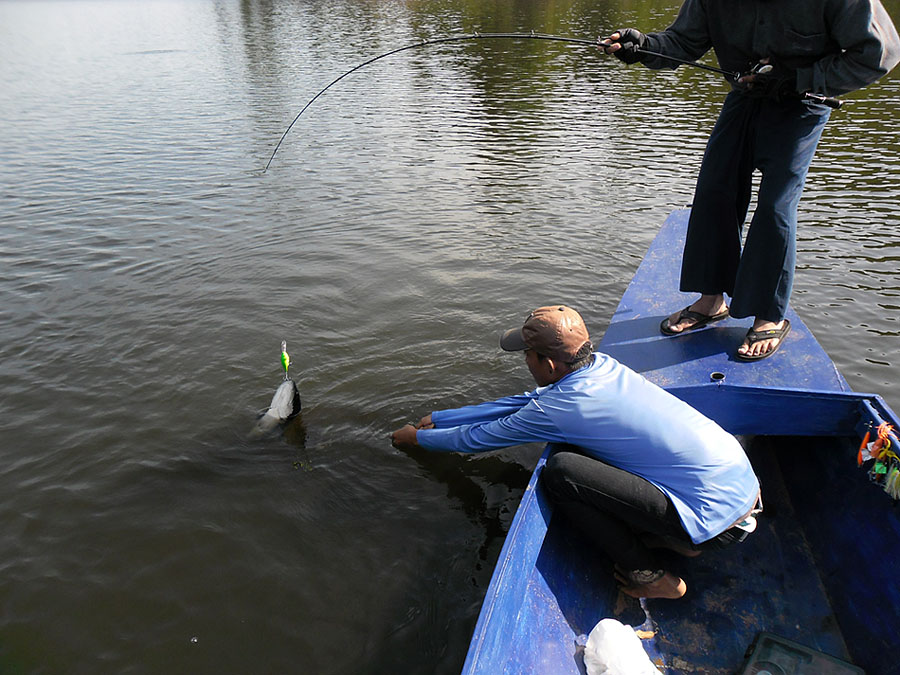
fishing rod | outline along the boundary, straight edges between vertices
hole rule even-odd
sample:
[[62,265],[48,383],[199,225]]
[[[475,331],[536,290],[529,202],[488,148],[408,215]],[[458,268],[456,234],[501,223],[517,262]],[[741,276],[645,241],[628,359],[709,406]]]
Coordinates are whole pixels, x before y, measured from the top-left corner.
[[[726,78],[730,78],[736,81],[744,75],[737,71],[729,71],[704,64],[695,61],[691,61],[636,47],[635,46],[634,51],[641,54],[657,57],[676,62],[680,64],[687,65],[724,75]],[[772,69],[770,68],[764,72],[768,72]],[[761,75],[763,71],[759,71]]]
[[[771,64],[760,62],[753,66],[747,74],[736,71],[728,71],[694,61],[690,61],[641,48],[635,47],[634,51],[641,54],[662,58],[677,63],[694,67],[721,74],[735,82],[746,75],[765,75],[771,72],[775,67]],[[843,105],[843,101],[836,98],[810,92],[806,92],[801,95],[802,99],[825,105],[834,109],[838,109]]]
[[403,46],[376,56],[361,63],[337,77],[315,95],[300,111],[286,129],[282,135],[263,171],[267,171],[286,136],[303,113],[323,94],[335,84],[360,69],[377,61],[404,51],[425,47],[431,45],[470,40],[487,39],[531,39],[548,40],[597,47],[597,41],[584,39],[530,32],[530,33],[475,33],[431,39]]
[[[275,147],[263,171],[267,171],[288,133],[303,114],[317,99],[333,86],[356,71],[375,62],[401,52],[437,44],[484,39],[533,39],[554,41],[594,47],[602,46],[601,39],[593,40],[532,32],[526,33],[482,33],[476,32],[469,34],[430,39],[402,46],[371,58],[355,66],[334,79],[311,98],[295,117],[285,130]],[[694,61],[690,61],[640,48],[634,48],[637,52],[724,75],[725,77],[736,81],[745,74],[735,71],[727,71]],[[843,102],[837,99],[807,92],[802,97],[834,108],[840,108]],[[772,66],[767,64],[758,64],[747,74],[764,74],[771,71]]]

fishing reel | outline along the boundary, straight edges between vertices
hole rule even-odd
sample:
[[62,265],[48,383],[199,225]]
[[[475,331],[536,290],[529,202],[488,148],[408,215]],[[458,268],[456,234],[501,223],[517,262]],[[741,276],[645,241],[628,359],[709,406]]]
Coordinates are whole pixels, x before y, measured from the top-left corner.
[[[772,76],[775,71],[775,66],[767,61],[761,60],[750,67],[748,71],[738,74],[736,81],[748,76],[761,77]],[[836,98],[810,92],[805,92],[800,95],[801,100],[809,101],[827,106],[833,109],[838,109],[843,105],[843,101]],[[778,97],[778,88],[787,87],[792,94],[793,89],[790,83],[790,77],[781,82],[777,80],[768,83],[765,79],[760,80],[757,84],[775,89]],[[752,87],[754,83],[749,84]]]
[[[750,90],[756,89],[769,95],[773,94],[777,96],[784,90],[785,95],[793,90],[792,84],[793,74],[777,68],[766,59],[764,59],[750,65],[748,69],[742,72],[735,72],[734,81]],[[742,80],[746,78],[754,78],[748,82]]]
[[743,74],[742,76],[759,75],[766,75],[770,73],[774,70],[774,66],[768,62],[759,61],[750,68],[748,72]]

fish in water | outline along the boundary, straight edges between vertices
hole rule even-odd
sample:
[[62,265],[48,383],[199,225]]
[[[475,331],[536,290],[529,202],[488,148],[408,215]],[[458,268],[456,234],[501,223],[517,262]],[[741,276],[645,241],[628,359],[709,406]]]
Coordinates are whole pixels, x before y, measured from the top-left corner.
[[286,342],[282,341],[281,363],[284,371],[284,379],[277,389],[267,410],[260,415],[254,428],[255,432],[264,433],[271,431],[281,424],[295,417],[301,411],[301,401],[297,384],[288,376],[288,370],[290,363],[290,358],[286,350]]
[[268,409],[257,419],[256,429],[261,432],[267,432],[271,431],[281,424],[295,417],[301,411],[301,401],[298,387],[292,379],[288,378],[282,381],[275,393]]

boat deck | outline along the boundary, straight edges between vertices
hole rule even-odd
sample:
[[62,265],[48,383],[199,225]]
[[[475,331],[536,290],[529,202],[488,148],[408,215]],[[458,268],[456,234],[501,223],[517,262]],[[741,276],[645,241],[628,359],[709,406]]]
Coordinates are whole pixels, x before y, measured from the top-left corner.
[[[611,617],[644,632],[643,645],[662,673],[732,674],[740,672],[748,648],[760,632],[773,633],[828,655],[864,666],[870,675],[898,675],[900,664],[892,655],[900,618],[900,592],[894,580],[897,514],[884,511],[889,502],[881,490],[870,485],[854,463],[822,461],[822,454],[852,456],[856,451],[849,439],[800,437],[756,437],[746,447],[767,499],[757,531],[741,544],[721,551],[708,551],[693,559],[661,552],[663,565],[686,580],[689,592],[681,601],[635,600],[616,591],[611,563],[567,523],[552,518],[523,593],[524,602],[517,610],[517,643],[503,673],[532,672],[537,651],[548,673],[584,673],[582,647],[585,636],[601,618]],[[802,673],[825,675],[822,671],[798,670]],[[535,503],[543,503],[543,495],[536,493]]]
[[[764,488],[766,512],[758,530],[742,546],[719,552],[708,552],[693,560],[671,554],[664,562],[689,582],[690,602],[644,602],[643,628],[656,636],[646,643],[658,661],[689,670],[715,672],[714,664],[729,663],[724,672],[735,672],[757,632],[770,631],[846,660],[849,656],[818,572],[817,564],[795,512],[778,459],[782,451],[807,440],[761,438],[747,443],[747,451]],[[659,322],[678,308],[687,306],[698,296],[678,291],[680,255],[690,211],[672,213],[649,249],[615,313],[599,349],[617,358],[663,388],[700,391],[713,387],[751,392],[782,390],[845,392],[850,388],[801,319],[790,308],[787,316],[793,328],[776,355],[752,364],[735,359],[734,353],[753,320],[728,318],[705,329],[675,337],[661,335]],[[788,432],[796,420],[797,410],[788,410],[778,403],[765,430],[755,418],[750,429],[736,421],[729,425],[733,432],[771,433]],[[722,405],[729,413],[714,409],[703,410],[726,425],[735,404],[730,398]],[[700,408],[709,396],[692,397]],[[758,400],[745,404],[757,408]]]
[[[817,451],[812,440],[759,438],[750,443],[747,451],[767,493],[766,512],[756,532],[742,544],[722,551],[708,551],[695,558],[685,558],[673,553],[661,553],[661,562],[688,583],[688,594],[682,601],[648,600],[639,601],[619,593],[613,579],[612,563],[565,523],[552,519],[528,584],[526,604],[519,608],[519,625],[532,627],[530,633],[515,637],[524,644],[541,645],[548,672],[584,673],[580,646],[584,637],[601,618],[610,617],[645,631],[644,648],[664,673],[738,673],[749,646],[760,631],[774,633],[844,660],[851,659],[828,595],[820,577],[819,563],[792,501],[791,486],[785,483],[777,454],[788,447],[801,454]],[[533,653],[513,650],[522,660],[509,662],[504,673],[527,672],[533,663]],[[559,670],[559,663],[570,663],[570,669]]]
[[786,317],[791,321],[792,329],[779,351],[767,359],[756,362],[745,362],[735,359],[734,353],[752,324],[752,318],[737,319],[727,318],[704,329],[673,337],[662,335],[659,329],[661,321],[678,309],[688,306],[699,296],[695,293],[683,293],[678,290],[681,254],[690,210],[680,210],[671,214],[652,243],[631,283],[625,292],[598,348],[635,370],[663,388],[708,384],[714,371],[723,375],[722,383],[749,387],[798,389],[828,391],[850,391],[849,387],[828,356],[796,313],[790,307]]

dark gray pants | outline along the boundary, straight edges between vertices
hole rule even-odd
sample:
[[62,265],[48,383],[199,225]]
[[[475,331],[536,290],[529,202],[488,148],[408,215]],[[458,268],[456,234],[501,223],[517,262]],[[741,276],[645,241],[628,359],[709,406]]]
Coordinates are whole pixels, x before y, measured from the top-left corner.
[[562,450],[551,456],[543,470],[541,478],[551,500],[557,510],[609,556],[622,569],[628,571],[662,569],[655,555],[642,541],[641,535],[652,535],[669,539],[681,547],[694,550],[719,549],[736,541],[735,533],[729,530],[710,541],[695,546],[683,528],[675,507],[665,494],[647,480],[593,458],[574,452]]

